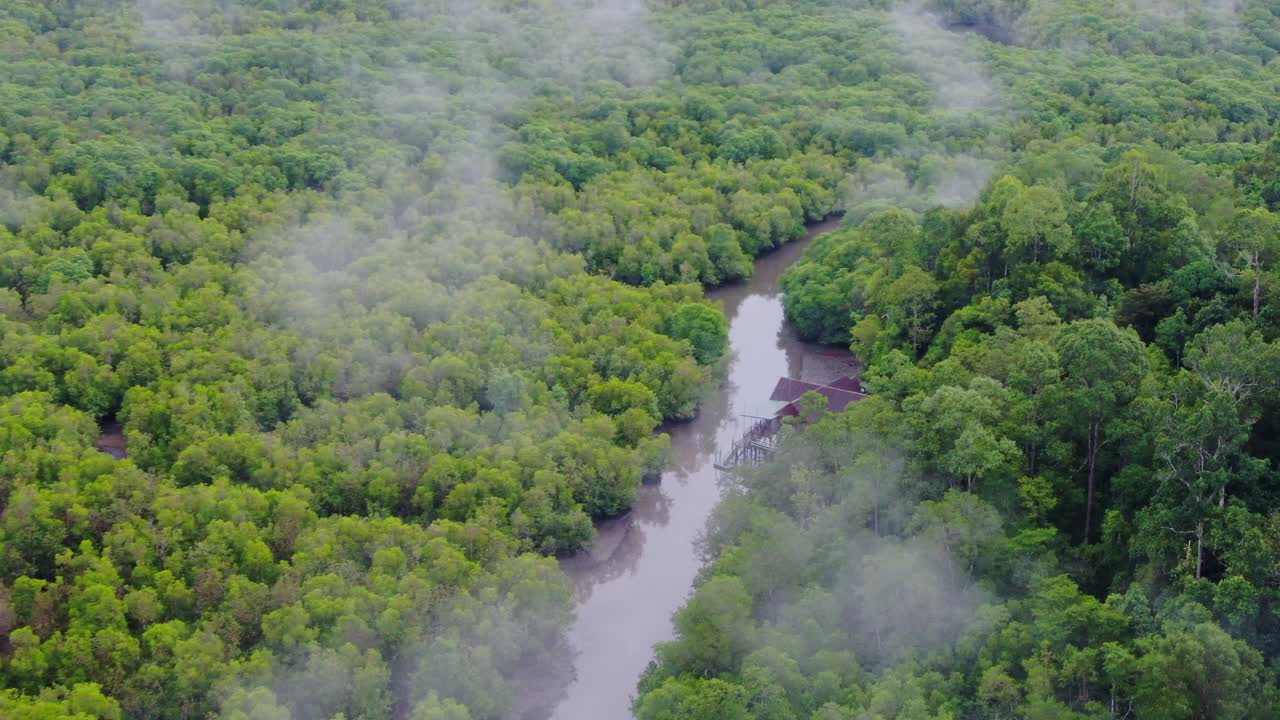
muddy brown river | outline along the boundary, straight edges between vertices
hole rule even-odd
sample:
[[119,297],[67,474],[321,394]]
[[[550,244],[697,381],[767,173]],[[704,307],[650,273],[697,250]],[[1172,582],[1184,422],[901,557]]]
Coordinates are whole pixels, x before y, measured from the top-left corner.
[[672,446],[671,461],[660,482],[644,486],[631,513],[600,525],[598,539],[591,549],[563,561],[562,567],[576,585],[577,617],[568,637],[575,673],[553,714],[554,720],[623,720],[631,717],[630,707],[639,678],[654,655],[654,644],[673,638],[672,615],[687,598],[702,561],[694,545],[721,493],[714,464],[718,449],[727,448],[745,427],[740,416],[773,414],[769,396],[778,378],[788,376],[818,382],[831,382],[856,364],[851,354],[799,341],[784,322],[778,278],[816,236],[835,228],[839,220],[832,219],[811,226],[806,236],[757,260],[751,280],[710,291],[708,297],[720,303],[730,324],[731,359],[720,391],[705,399],[694,421],[667,427]]

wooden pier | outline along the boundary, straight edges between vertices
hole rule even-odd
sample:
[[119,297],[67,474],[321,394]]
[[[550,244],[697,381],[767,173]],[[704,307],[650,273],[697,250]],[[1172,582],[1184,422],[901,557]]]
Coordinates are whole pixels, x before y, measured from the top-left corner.
[[724,472],[730,471],[740,465],[754,466],[769,461],[777,450],[782,421],[782,417],[764,418],[743,416],[753,421],[747,431],[733,443],[729,450],[718,454],[714,467],[718,470]]
[[[826,400],[828,410],[832,412],[843,412],[850,404],[868,397],[861,385],[860,378],[855,375],[846,375],[828,383],[821,384],[785,377],[779,379],[770,397],[770,401],[782,403],[774,417],[769,418],[743,415],[749,422],[748,430],[732,444],[728,450],[718,453],[714,467],[721,472],[729,472],[741,465],[755,466],[770,461],[778,449],[779,439],[785,417],[798,417],[802,414],[801,399],[807,394],[815,394]],[[814,418],[800,418],[801,423],[811,422]]]

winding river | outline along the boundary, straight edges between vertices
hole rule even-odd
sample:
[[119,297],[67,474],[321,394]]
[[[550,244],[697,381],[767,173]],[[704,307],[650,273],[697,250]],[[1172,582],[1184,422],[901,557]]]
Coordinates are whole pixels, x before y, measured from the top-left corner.
[[724,306],[732,352],[726,377],[718,392],[704,400],[694,421],[667,427],[672,448],[670,465],[659,482],[644,486],[631,513],[598,526],[599,537],[591,549],[563,561],[562,566],[576,586],[577,618],[568,635],[574,668],[573,677],[552,716],[556,720],[622,720],[630,717],[630,705],[639,678],[652,658],[655,643],[673,638],[672,614],[685,602],[702,561],[694,545],[722,491],[713,465],[718,449],[727,448],[743,429],[741,415],[771,413],[770,393],[779,377],[786,376],[819,382],[830,382],[855,364],[849,353],[799,341],[784,321],[778,280],[783,270],[796,261],[813,238],[838,226],[838,218],[809,226],[806,236],[758,259],[751,280],[712,290],[706,295]]

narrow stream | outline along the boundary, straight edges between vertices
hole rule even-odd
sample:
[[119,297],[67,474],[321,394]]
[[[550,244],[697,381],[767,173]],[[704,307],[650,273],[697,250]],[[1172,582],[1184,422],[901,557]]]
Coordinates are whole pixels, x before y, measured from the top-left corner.
[[568,633],[576,672],[553,716],[557,720],[621,720],[631,717],[630,706],[638,680],[652,658],[655,643],[673,638],[672,614],[685,602],[702,562],[694,545],[721,493],[713,465],[718,448],[726,448],[743,429],[741,414],[771,414],[770,394],[778,378],[786,376],[828,383],[854,366],[852,354],[799,341],[784,321],[778,281],[781,272],[797,260],[814,237],[835,228],[839,220],[831,219],[811,226],[806,236],[758,260],[751,280],[708,292],[708,297],[720,303],[730,324],[732,356],[725,381],[718,392],[705,400],[693,422],[668,427],[672,445],[671,462],[659,483],[644,486],[631,513],[600,525],[598,540],[592,548],[561,563],[576,586],[577,620]]

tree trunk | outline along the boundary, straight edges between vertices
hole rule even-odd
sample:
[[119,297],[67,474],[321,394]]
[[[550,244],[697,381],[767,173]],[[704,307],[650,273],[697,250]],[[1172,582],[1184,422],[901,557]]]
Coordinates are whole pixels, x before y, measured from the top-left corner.
[[1203,558],[1204,524],[1202,519],[1197,525],[1197,552],[1195,576],[1197,580],[1201,578],[1202,574]]
[[1253,318],[1256,322],[1259,316],[1260,312],[1261,282],[1261,275],[1260,270],[1255,270],[1255,278],[1253,290]]
[[1092,523],[1092,512],[1094,503],[1096,471],[1096,463],[1099,446],[1101,420],[1096,420],[1090,423],[1088,438],[1088,463],[1087,496],[1083,543],[1087,546],[1090,542]]

